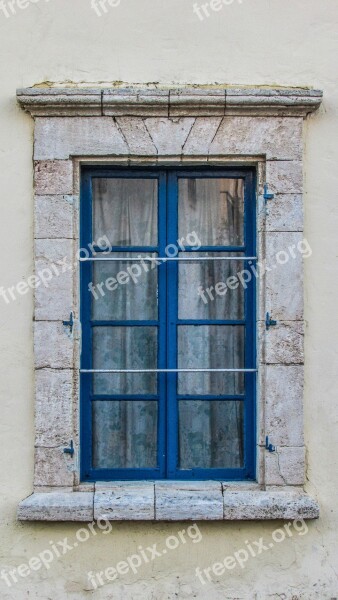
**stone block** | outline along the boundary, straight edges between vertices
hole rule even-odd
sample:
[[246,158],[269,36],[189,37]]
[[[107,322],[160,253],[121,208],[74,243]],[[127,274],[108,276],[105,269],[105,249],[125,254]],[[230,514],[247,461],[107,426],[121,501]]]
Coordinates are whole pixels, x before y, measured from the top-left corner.
[[303,179],[302,162],[298,160],[286,161],[279,160],[277,161],[272,161],[268,160],[266,163],[266,181],[269,186],[269,191],[276,194],[301,194],[303,191]]
[[[264,289],[265,297],[265,308],[272,316],[272,318],[279,320],[303,320],[303,251],[302,241],[303,237],[300,232],[268,232],[266,236],[265,250],[266,254],[266,262],[265,285]],[[261,314],[261,318],[265,319],[265,314]]]
[[35,283],[35,316],[36,320],[64,320],[68,319],[73,307],[73,278],[74,264],[72,252],[73,250],[73,240],[55,240],[41,239],[35,241],[35,275],[37,279]]
[[209,154],[220,155],[250,155],[257,156],[262,155],[266,156],[268,160],[277,159],[282,160],[300,160],[302,156],[302,118],[252,117],[234,117],[224,117],[213,141],[209,149]]
[[73,196],[69,195],[60,196],[56,195],[43,196],[35,195],[35,228],[34,235],[36,239],[73,238],[73,212],[74,208],[73,201]]
[[65,117],[63,118],[36,118],[35,130],[34,159],[39,161],[44,160],[60,160],[67,159],[71,156],[100,156],[128,154],[129,150],[127,145],[112,117]]
[[36,321],[34,324],[34,342],[35,364],[37,369],[45,368],[60,369],[69,369],[73,367],[73,340],[68,327],[64,326],[61,322]]
[[316,502],[307,495],[289,492],[266,492],[262,491],[254,492],[230,492],[224,491],[224,520],[264,520],[287,519],[313,519],[319,517],[319,508]]
[[41,195],[54,195],[52,194],[65,195],[72,194],[73,182],[73,166],[71,160],[48,160],[46,161],[36,161],[34,165],[34,173],[35,193]]
[[93,492],[63,492],[55,491],[50,493],[34,493],[19,504],[17,515],[19,520],[36,521],[65,521],[92,522],[93,518]]
[[132,117],[121,117],[115,119],[128,145],[130,154],[143,155],[147,156],[149,155],[157,155],[157,150],[151,138],[142,118]]
[[183,147],[183,154],[187,156],[190,155],[208,155],[209,151],[210,145],[220,125],[222,119],[213,117],[198,117],[195,121],[191,130]]
[[36,446],[48,446],[53,447],[62,445],[68,446],[73,436],[73,371],[64,369],[60,370],[44,369],[36,370],[35,399],[35,442]]
[[34,482],[34,486],[72,486],[74,479],[74,458],[69,455],[64,453],[64,446],[50,448],[46,447],[35,447],[35,459]]
[[146,118],[144,122],[159,155],[181,155],[183,147],[187,139],[195,120],[194,118]]
[[265,431],[262,432],[261,439],[261,443],[265,444],[265,436],[268,435],[270,440],[273,445],[290,446],[300,446],[304,444],[303,423],[303,389],[304,379],[303,366],[299,365],[292,365],[288,366],[278,365],[266,365],[265,398]]
[[305,477],[305,447],[289,447],[277,446],[276,452],[266,452],[265,457],[265,481],[266,485],[303,485]]
[[155,516],[156,520],[166,520],[170,521],[187,520],[219,520],[223,519],[223,505],[222,488],[221,483],[215,482],[155,482]]
[[100,484],[96,484],[94,504],[94,519],[102,518],[110,520],[154,520],[155,515],[154,504],[154,482],[128,482]]
[[272,327],[266,332],[265,322],[259,323],[260,361],[267,364],[303,364],[304,360],[304,324],[300,321],[278,321],[276,326]]
[[272,200],[268,200],[265,208],[263,204],[263,201],[261,201],[258,223],[258,227],[260,231],[275,232],[294,232],[303,232],[303,198],[301,194],[276,194]]

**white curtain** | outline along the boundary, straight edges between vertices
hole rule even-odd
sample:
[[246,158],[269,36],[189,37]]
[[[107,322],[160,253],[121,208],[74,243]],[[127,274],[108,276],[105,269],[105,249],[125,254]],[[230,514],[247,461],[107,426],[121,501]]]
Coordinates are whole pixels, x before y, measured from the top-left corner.
[[[243,419],[242,402],[226,400],[203,401],[190,399],[179,401],[179,452],[181,468],[241,467],[243,460]],[[95,468],[156,467],[157,438],[157,402],[137,400],[133,401],[95,401],[93,412],[93,459]],[[148,246],[157,244],[157,190],[156,181],[140,179],[95,179],[94,184],[93,239],[106,235],[113,246]],[[179,194],[179,238],[186,238],[189,233],[195,232],[203,246],[226,245],[237,246],[243,244],[243,189],[241,180],[215,179],[180,179]],[[243,269],[243,263],[235,261],[204,261],[179,264],[179,319],[244,319],[244,295],[242,289],[230,290],[223,296],[217,296],[205,303],[198,293],[199,286],[205,289]],[[178,366],[184,368],[244,368],[244,332],[242,326],[203,325],[199,326],[178,326]],[[157,331],[155,327],[103,327],[93,328],[93,368],[157,368]],[[130,281],[112,291],[105,290],[105,296],[92,300],[92,314],[94,319],[107,320],[148,320],[157,318],[157,268],[143,271],[137,283]],[[178,378],[178,393],[192,397],[203,394],[230,395],[244,393],[244,380],[241,374],[180,374]],[[94,376],[94,394],[156,394],[156,375],[142,374],[107,374]],[[94,286],[126,269],[127,262],[104,263],[100,261],[93,266]],[[213,252],[194,255],[213,256]],[[131,256],[131,253],[122,253],[118,256]]]

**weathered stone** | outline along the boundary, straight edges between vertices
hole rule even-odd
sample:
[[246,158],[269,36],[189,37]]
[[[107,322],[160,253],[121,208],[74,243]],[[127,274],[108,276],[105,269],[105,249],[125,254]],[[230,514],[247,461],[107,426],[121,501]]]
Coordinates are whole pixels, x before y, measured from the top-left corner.
[[261,438],[261,443],[265,444],[265,436],[268,435],[271,443],[278,446],[298,446],[303,445],[304,441],[303,428],[303,381],[304,377],[303,366],[299,365],[292,365],[288,366],[280,365],[266,365],[266,377],[264,394],[265,396],[265,431],[262,431]]
[[187,156],[190,155],[208,155],[210,145],[214,137],[221,122],[221,118],[208,117],[204,118],[198,117],[195,121],[191,130],[183,147],[183,154]]
[[225,90],[215,88],[211,89],[195,88],[178,88],[170,91],[169,106],[169,116],[189,116],[187,117],[196,116],[204,117],[223,116],[225,112]]
[[64,493],[55,491],[50,493],[34,493],[19,504],[17,515],[18,519],[30,521],[36,520],[41,521],[66,521],[91,522],[93,519],[93,492],[76,492]]
[[266,155],[267,159],[293,159],[301,159],[302,151],[302,119],[293,118],[257,117],[224,117],[215,137],[209,149],[209,154],[255,155],[253,156]]
[[144,122],[159,155],[181,155],[183,147],[195,120],[194,118],[146,118]]
[[35,195],[35,228],[34,235],[36,239],[70,238],[73,238],[73,196],[69,195],[60,196],[56,195],[46,196]]
[[167,117],[169,113],[169,90],[129,88],[124,89],[107,89],[103,90],[102,102],[103,115],[122,116],[163,116]]
[[72,251],[72,240],[53,240],[41,239],[35,241],[35,276],[37,280],[35,283],[35,316],[36,320],[66,320],[73,308],[73,271],[74,269]]
[[73,438],[73,430],[72,426],[73,418],[73,371],[64,369],[60,370],[43,369],[36,371],[35,415],[35,442],[36,446],[49,446],[53,447],[61,445],[67,446]]
[[319,517],[319,508],[317,503],[311,498],[305,494],[288,492],[266,492],[262,491],[254,492],[229,492],[225,491],[223,496],[224,500],[224,520],[258,520],[291,519],[313,519]]
[[35,364],[37,369],[45,368],[62,369],[68,369],[73,367],[73,340],[68,327],[59,322],[37,321],[34,324],[34,342]]
[[34,156],[35,160],[56,160],[67,159],[71,156],[100,156],[128,154],[129,150],[127,145],[116,124],[111,117],[78,117],[68,118],[36,118],[35,133]]
[[54,195],[52,194],[64,195],[71,194],[73,185],[73,171],[72,162],[69,160],[59,160],[51,161],[36,161],[34,167],[34,171],[35,193],[41,195]]
[[262,198],[260,199],[261,203],[258,224],[259,230],[272,231],[291,231],[289,232],[303,231],[303,198],[301,194],[276,194],[272,200],[267,201],[266,207],[263,204],[264,202]]
[[304,484],[305,474],[305,447],[289,447],[277,446],[276,451],[274,452],[266,452],[265,459],[265,483],[268,485],[300,485]]
[[[276,326],[272,327],[267,331],[264,322],[259,324],[260,351],[259,354],[261,362],[269,364],[302,364],[304,361],[304,327],[303,322],[297,321],[278,321]],[[272,319],[275,316],[271,315]]]
[[72,486],[74,481],[74,477],[73,473],[74,469],[74,459],[68,454],[64,453],[64,446],[51,448],[47,447],[39,447],[35,448],[35,460],[34,481],[34,485],[39,486]]
[[[303,262],[302,258],[303,254],[303,235],[299,232],[269,232],[266,236],[266,245],[265,243],[266,257],[265,292],[265,306],[267,311],[277,320],[302,320],[303,316]],[[260,318],[264,318],[264,313]]]
[[215,482],[155,482],[155,516],[156,520],[166,520],[170,521],[187,520],[219,520],[223,518],[223,507],[222,488],[221,483]]
[[17,95],[18,101],[25,110],[29,112],[33,116],[61,116],[70,115],[74,116],[85,115],[101,115],[102,107],[101,97],[102,93],[100,88],[90,88],[72,87],[54,88],[47,86],[46,88],[40,87],[36,87],[18,90]]
[[98,519],[102,518],[112,520],[154,520],[155,515],[154,504],[154,482],[133,482],[109,483],[105,485],[96,484],[94,503],[94,518]]
[[138,155],[157,155],[157,149],[153,143],[148,131],[145,126],[143,118],[121,117],[115,119],[126,140],[129,148],[130,153]]
[[266,180],[269,186],[269,191],[278,194],[300,194],[303,190],[303,179],[302,162],[294,160],[292,161],[270,161],[268,160],[266,164]]

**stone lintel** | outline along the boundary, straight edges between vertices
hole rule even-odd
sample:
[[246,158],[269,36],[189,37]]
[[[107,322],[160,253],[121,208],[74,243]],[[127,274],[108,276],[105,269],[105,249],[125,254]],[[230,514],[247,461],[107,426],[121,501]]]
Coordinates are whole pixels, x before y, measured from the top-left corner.
[[112,87],[99,87],[87,88],[67,87],[35,87],[17,90],[17,98],[20,105],[34,117],[39,116],[96,116],[100,115],[121,116],[165,116],[169,117],[190,116],[255,115],[260,116],[306,116],[320,106],[323,95],[322,91],[307,88],[257,87],[206,86],[145,88],[133,86],[124,88]]

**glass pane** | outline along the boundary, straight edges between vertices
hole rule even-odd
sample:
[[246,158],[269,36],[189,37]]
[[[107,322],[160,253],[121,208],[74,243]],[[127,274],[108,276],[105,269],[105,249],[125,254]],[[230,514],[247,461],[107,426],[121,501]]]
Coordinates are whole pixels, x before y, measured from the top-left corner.
[[[93,327],[93,369],[157,369],[157,327],[122,327]],[[157,389],[157,380],[156,373],[122,373],[118,374],[94,374],[94,394],[155,394]]]
[[[211,325],[193,326],[178,326],[178,368],[208,368],[212,369],[235,368],[244,368],[244,344],[245,330],[244,326],[222,326]],[[242,394],[244,389],[244,373],[214,373],[179,373],[178,378],[178,394],[203,395],[207,394],[220,395]]]
[[[239,320],[244,319],[244,288],[237,276],[244,270],[244,261],[212,260],[207,261],[179,262],[179,319],[228,319]],[[180,253],[180,257],[188,256],[201,257],[216,257],[237,256],[233,253],[195,253]],[[245,274],[246,287],[249,284],[248,279],[250,272],[248,267],[249,275]],[[236,254],[242,257],[243,254]]]
[[148,468],[157,466],[157,401],[94,401],[92,414],[93,422],[93,468]]
[[213,178],[179,178],[179,237],[186,236],[192,232],[196,233],[202,245],[244,245],[244,189],[243,180],[239,179]]
[[238,468],[243,466],[243,401],[179,401],[179,464],[181,469],[202,468]]
[[[156,320],[158,312],[157,307],[157,267],[155,261],[132,261],[128,262],[118,261],[103,261],[93,262],[93,286],[89,289],[92,296],[92,318],[98,320]],[[156,254],[114,253],[110,256],[133,257],[131,258],[151,256],[156,257]]]
[[158,186],[156,179],[112,178],[93,178],[93,242],[99,245],[98,241],[102,236],[106,236],[111,246],[157,246],[157,228]]

